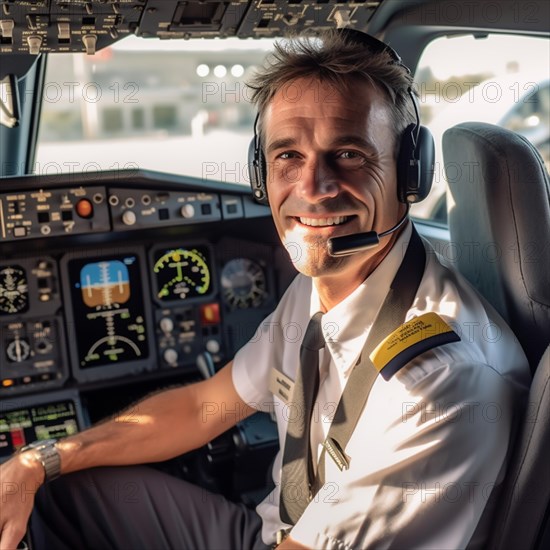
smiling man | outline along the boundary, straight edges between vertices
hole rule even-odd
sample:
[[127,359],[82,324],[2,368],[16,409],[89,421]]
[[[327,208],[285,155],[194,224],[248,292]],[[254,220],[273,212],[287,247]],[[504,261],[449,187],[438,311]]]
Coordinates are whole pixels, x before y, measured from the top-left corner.
[[265,153],[269,169],[268,194],[275,224],[283,243],[287,248],[298,247],[295,265],[300,272],[314,278],[324,308],[328,310],[341,301],[361,284],[383,259],[395,242],[396,235],[389,236],[371,253],[334,257],[329,254],[327,244],[329,238],[373,230],[380,232],[395,224],[405,211],[405,205],[397,201],[396,136],[392,126],[391,109],[381,90],[372,83],[350,78],[341,91],[333,83],[310,77],[296,79],[292,84],[292,91],[297,94],[296,99],[289,100],[290,88],[283,86],[268,104],[261,123],[265,137]]
[[[226,367],[204,382],[160,393],[139,403],[133,423],[109,421],[66,439],[22,452],[0,467],[3,482],[0,518],[0,548],[15,546],[23,534],[38,485],[66,473],[38,491],[31,528],[36,548],[269,548],[356,549],[481,548],[486,537],[497,487],[504,473],[514,426],[529,380],[527,362],[517,342],[503,321],[460,276],[443,265],[407,219],[408,203],[422,195],[413,176],[418,149],[428,145],[418,123],[410,73],[391,49],[360,33],[336,31],[313,40],[297,39],[278,47],[270,63],[251,84],[260,115],[253,153],[255,196],[269,202],[279,235],[299,273],[255,336]],[[274,489],[254,511],[155,470],[140,467],[110,468],[163,460],[200,447],[258,409],[276,415],[281,449],[273,464]],[[135,498],[113,498],[112,487],[131,487]],[[213,405],[242,414],[204,414]],[[8,487],[26,487],[25,500]],[[498,331],[498,338],[487,337],[487,326]]]
[[[287,537],[280,548],[476,548],[484,544],[496,492],[491,490],[502,479],[514,423],[529,382],[527,361],[505,322],[484,303],[460,276],[442,265],[429,245],[420,243],[412,223],[405,223],[409,204],[426,194],[432,179],[428,169],[415,164],[430,159],[431,136],[420,126],[410,73],[393,50],[364,34],[345,29],[315,39],[294,41],[278,47],[268,66],[251,83],[259,112],[252,183],[257,198],[269,203],[278,234],[299,273],[274,312],[263,324],[264,337],[248,344],[234,357],[232,379],[242,400],[275,410],[282,449],[273,467],[275,490],[257,509],[263,521],[263,541],[272,542],[275,530]],[[500,333],[499,341],[467,333],[471,326],[494,326]],[[318,317],[322,340],[314,346],[306,328]],[[289,337],[282,327],[300,326],[301,338]],[[335,255],[335,245],[352,237],[353,245]],[[318,355],[304,364],[304,349],[319,348]],[[281,378],[294,387],[291,395],[281,389]]]

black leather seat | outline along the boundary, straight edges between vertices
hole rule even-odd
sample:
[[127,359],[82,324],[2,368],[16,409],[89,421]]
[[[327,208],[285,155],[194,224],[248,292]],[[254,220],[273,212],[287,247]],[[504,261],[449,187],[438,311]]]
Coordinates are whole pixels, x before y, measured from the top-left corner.
[[493,532],[489,547],[493,550],[529,550],[550,548],[550,252],[550,189],[548,173],[538,152],[524,137],[490,124],[467,122],[446,131],[443,137],[444,164],[453,168],[448,172],[449,188],[449,226],[452,243],[462,252],[457,255],[457,267],[506,319],[524,348],[534,374],[525,417],[520,427],[499,499],[499,506],[493,522]]

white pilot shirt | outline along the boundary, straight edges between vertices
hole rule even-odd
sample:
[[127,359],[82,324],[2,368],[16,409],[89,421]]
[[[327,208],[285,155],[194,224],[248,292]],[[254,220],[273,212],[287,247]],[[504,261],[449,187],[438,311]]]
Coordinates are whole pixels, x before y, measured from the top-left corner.
[[[527,361],[514,335],[494,309],[477,294],[461,275],[443,266],[434,252],[429,250],[424,275],[406,321],[427,312],[437,312],[462,339],[433,349],[416,357],[387,381],[378,376],[345,452],[350,458],[350,469],[341,472],[327,453],[325,457],[325,483],[292,530],[291,538],[313,549],[455,549],[477,547],[488,534],[489,523],[480,519],[494,486],[501,482],[511,434],[525,398],[530,379]],[[269,390],[270,371],[277,369],[294,381],[299,364],[300,344],[311,316],[321,309],[319,297],[311,279],[299,274],[288,288],[275,311],[262,322],[255,335],[234,357],[233,382],[241,398],[253,407],[276,415],[281,450],[272,465],[275,488],[256,509],[263,520],[262,539],[267,545],[274,543],[276,530],[288,527],[279,517],[281,467],[290,408]],[[312,448],[320,452],[338,402],[404,254],[411,234],[411,223],[379,266],[355,291],[321,318],[326,346],[320,353],[320,388],[314,408],[311,432]]]

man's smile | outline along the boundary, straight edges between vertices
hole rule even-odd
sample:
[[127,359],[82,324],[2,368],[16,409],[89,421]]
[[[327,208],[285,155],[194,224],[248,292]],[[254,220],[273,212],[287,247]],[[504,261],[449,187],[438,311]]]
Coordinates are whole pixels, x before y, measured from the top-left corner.
[[344,224],[348,222],[353,216],[332,216],[312,218],[313,217],[303,217],[302,216],[293,218],[302,225],[313,227],[320,227],[335,226]]

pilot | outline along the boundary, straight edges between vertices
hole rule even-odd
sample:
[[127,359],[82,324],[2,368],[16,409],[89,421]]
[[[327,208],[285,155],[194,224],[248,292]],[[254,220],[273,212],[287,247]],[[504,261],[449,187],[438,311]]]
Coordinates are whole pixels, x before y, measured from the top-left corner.
[[[427,131],[420,127],[411,74],[391,48],[357,31],[337,30],[315,38],[300,38],[278,45],[269,62],[251,84],[259,115],[251,150],[253,190],[258,201],[269,203],[280,239],[299,272],[273,313],[262,322],[254,338],[238,352],[233,360],[210,379],[148,397],[129,411],[79,434],[20,452],[2,466],[1,548],[14,548],[23,536],[34,505],[30,529],[35,548],[62,549],[196,548],[205,549],[326,548],[450,549],[483,547],[510,448],[515,424],[529,381],[527,361],[515,338],[498,314],[420,238],[408,216],[409,203],[422,198],[430,188],[433,144]],[[259,409],[276,416],[281,449],[273,464],[274,490],[253,510],[142,464],[165,460],[202,446]]]

